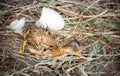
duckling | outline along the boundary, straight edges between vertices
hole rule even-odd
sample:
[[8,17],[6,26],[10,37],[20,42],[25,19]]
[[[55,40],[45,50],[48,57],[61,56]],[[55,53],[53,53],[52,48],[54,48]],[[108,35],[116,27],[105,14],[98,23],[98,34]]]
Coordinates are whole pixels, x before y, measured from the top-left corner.
[[39,53],[42,51],[44,51],[44,49],[56,46],[57,44],[57,42],[55,40],[50,34],[46,36],[46,32],[42,31],[44,30],[38,29],[33,29],[35,30],[30,30],[26,32],[23,36],[24,36],[24,41],[21,45],[19,49],[19,53],[23,53],[24,51],[24,47],[27,45],[29,49],[33,49],[37,51],[33,52],[33,50],[28,50],[32,53],[40,52]]

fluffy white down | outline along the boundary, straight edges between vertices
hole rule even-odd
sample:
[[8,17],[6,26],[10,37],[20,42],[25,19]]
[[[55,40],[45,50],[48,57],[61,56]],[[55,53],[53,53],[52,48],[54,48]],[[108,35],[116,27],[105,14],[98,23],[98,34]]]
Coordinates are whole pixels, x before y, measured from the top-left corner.
[[64,20],[60,14],[53,10],[49,8],[44,7],[42,10],[41,16],[39,20],[38,19],[37,24],[41,24],[36,26],[40,26],[44,28],[48,27],[49,29],[54,30],[62,30],[60,29],[64,28],[65,22],[64,24]]
[[25,22],[25,18],[22,18],[18,20],[14,20],[13,23],[12,21],[8,27],[9,28],[13,30],[14,30],[14,32],[22,35],[23,33],[23,29],[22,29],[24,26]]
[[16,29],[22,29],[24,26],[25,22],[25,18],[21,18],[20,20],[15,20],[9,24],[11,25],[7,26],[11,29],[15,30]]

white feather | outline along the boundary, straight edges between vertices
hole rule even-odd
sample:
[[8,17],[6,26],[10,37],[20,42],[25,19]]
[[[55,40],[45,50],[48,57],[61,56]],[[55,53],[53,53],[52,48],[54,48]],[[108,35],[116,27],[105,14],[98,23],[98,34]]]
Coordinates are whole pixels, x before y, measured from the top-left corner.
[[22,34],[23,30],[22,29],[24,26],[25,22],[25,18],[22,18],[18,20],[14,20],[13,23],[12,21],[8,27],[9,28],[13,30],[14,30],[15,34],[16,33]]
[[44,7],[42,10],[41,17],[40,18],[36,23],[36,25],[44,28],[48,28],[47,27],[52,30],[62,30],[60,29],[64,28],[65,22],[64,24],[64,20],[60,14],[53,10],[49,8]]

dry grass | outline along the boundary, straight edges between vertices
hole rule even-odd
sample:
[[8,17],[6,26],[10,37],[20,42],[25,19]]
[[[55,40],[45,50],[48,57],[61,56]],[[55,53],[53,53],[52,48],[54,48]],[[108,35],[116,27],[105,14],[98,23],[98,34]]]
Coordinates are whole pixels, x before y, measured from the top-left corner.
[[[24,0],[24,3],[20,0],[12,0],[5,1],[4,0],[0,2],[0,76],[53,76],[108,76],[119,76],[120,74],[120,60],[120,23],[119,18],[120,20],[119,12],[120,4],[116,1],[116,2],[108,0],[104,2],[104,0],[81,0],[81,2],[77,2],[77,0],[71,1],[73,0],[61,0],[55,1],[53,0],[49,1],[45,0],[41,1]],[[29,54],[30,53],[20,54],[18,53],[18,49],[23,40],[22,36],[19,35],[14,33],[11,30],[6,28],[14,19],[24,17],[28,20],[27,21],[25,25],[24,30],[28,29],[28,26],[34,26],[35,21],[40,18],[41,10],[43,6],[49,7],[57,11],[62,15],[65,20],[66,24],[65,28],[62,30],[57,32],[59,35],[58,39],[61,39],[62,37],[67,38],[71,38],[69,37],[75,38],[79,40],[81,44],[80,47],[83,47],[83,54],[87,59],[88,60],[80,59],[75,56],[68,55],[64,55],[52,58],[53,57],[41,56],[37,56]]]

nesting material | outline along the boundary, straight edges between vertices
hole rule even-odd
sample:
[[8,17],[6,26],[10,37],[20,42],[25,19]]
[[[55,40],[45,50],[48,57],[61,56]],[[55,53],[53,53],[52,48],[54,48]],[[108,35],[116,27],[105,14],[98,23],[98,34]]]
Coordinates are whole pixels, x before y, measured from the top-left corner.
[[10,23],[11,24],[7,27],[13,30],[14,32],[22,35],[23,33],[23,29],[22,29],[24,26],[25,22],[25,18],[24,17],[18,20],[17,19]]
[[47,27],[51,30],[60,30],[64,28],[65,24],[64,20],[61,15],[52,9],[44,7],[43,7],[40,19],[36,22],[36,26],[44,28],[48,28]]

